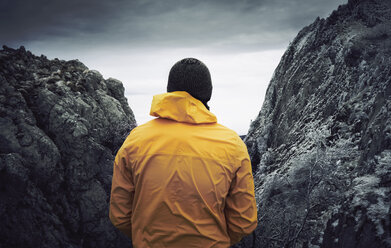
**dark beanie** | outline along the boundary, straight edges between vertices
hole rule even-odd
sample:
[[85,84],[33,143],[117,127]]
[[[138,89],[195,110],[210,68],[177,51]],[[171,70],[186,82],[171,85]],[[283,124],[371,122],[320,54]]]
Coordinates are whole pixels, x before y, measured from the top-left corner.
[[167,88],[167,92],[180,91],[185,91],[192,95],[195,98],[199,100],[209,109],[207,102],[211,99],[212,89],[211,77],[208,69],[205,64],[198,60],[194,58],[186,58],[177,62],[171,69],[169,75]]

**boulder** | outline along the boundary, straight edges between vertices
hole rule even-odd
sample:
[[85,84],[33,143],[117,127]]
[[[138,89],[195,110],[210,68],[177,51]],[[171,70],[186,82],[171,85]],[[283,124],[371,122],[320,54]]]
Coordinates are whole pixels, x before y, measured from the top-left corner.
[[374,0],[351,0],[346,4],[341,6],[326,19],[316,19],[314,23],[302,29],[287,49],[275,71],[267,90],[266,97],[259,115],[252,124],[245,140],[252,160],[259,216],[259,223],[256,233],[256,247],[391,247],[391,221],[390,217],[391,195],[391,11],[390,1]]
[[128,134],[136,125],[135,119],[124,95],[124,87],[120,81],[113,79],[105,80],[99,72],[91,70],[77,60],[66,61],[55,59],[50,61],[44,56],[37,57],[23,48],[13,49],[4,46],[0,53],[0,217],[0,247],[131,247],[130,241],[113,227],[108,217],[112,169],[115,154]]

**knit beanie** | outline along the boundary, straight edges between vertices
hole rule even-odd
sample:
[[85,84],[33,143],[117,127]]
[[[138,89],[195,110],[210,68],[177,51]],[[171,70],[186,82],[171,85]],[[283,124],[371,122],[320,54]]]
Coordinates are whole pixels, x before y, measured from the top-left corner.
[[205,64],[198,60],[194,58],[186,58],[177,62],[171,69],[169,75],[167,88],[167,92],[180,91],[186,91],[195,98],[199,100],[204,104],[207,109],[209,109],[207,102],[210,100],[212,92],[212,86],[211,77],[208,69]]

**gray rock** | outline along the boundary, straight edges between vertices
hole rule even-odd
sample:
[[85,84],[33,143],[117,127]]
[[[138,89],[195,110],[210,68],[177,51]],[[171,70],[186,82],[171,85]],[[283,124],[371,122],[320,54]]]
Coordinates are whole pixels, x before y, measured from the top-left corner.
[[245,139],[252,160],[259,214],[259,225],[256,231],[256,247],[391,247],[390,207],[391,203],[391,74],[391,2],[378,0],[350,0],[347,5],[342,5],[326,19],[317,19],[314,23],[300,31],[283,56],[269,85],[264,103],[257,119],[253,122]]
[[0,52],[0,216],[0,243],[2,247],[130,247],[130,241],[112,226],[108,217],[108,205],[109,201],[113,160],[116,152],[129,132],[136,124],[132,111],[127,104],[122,83],[113,79],[104,80],[99,72],[90,70],[78,61],[48,60],[45,56],[37,57],[23,48],[17,49],[5,47]]

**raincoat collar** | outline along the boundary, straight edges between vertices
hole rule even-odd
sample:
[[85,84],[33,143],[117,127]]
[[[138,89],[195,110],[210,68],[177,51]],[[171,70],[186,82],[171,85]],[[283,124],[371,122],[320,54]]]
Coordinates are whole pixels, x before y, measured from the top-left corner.
[[175,121],[195,124],[210,123],[216,123],[217,119],[215,115],[208,110],[201,101],[193,97],[188,93],[184,91],[177,91],[156,95],[153,98],[150,113],[151,117],[152,116],[170,119]]

